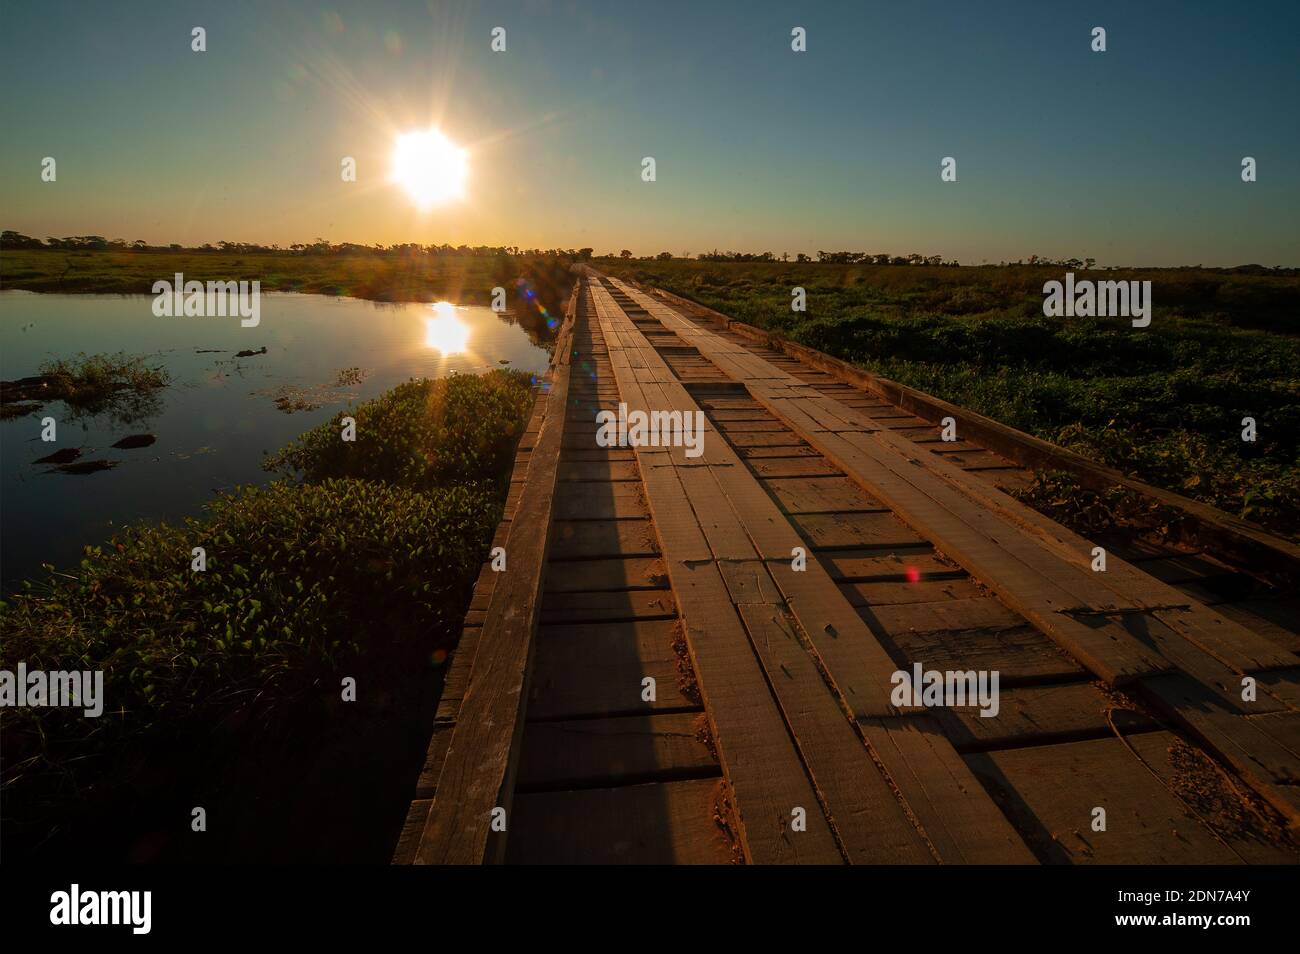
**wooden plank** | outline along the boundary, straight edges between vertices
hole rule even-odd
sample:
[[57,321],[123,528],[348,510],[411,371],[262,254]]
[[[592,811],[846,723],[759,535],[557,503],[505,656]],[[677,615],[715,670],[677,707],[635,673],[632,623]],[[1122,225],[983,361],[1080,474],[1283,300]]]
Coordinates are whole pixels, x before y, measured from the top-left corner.
[[1063,740],[1063,737],[1112,734],[1112,722],[1124,735],[1156,729],[1157,723],[1140,709],[1119,706],[1090,681],[1062,684],[1000,688],[998,712],[992,716],[983,715],[978,707],[939,709],[938,716],[955,746],[962,752]]
[[744,603],[738,607],[757,645],[762,647],[760,657],[801,750],[805,753],[819,791],[830,811],[835,828],[852,864],[930,864],[936,861],[928,846],[907,815],[889,785],[868,756],[866,746],[827,691],[823,678],[781,609],[769,603]]
[[1034,628],[1023,625],[1007,628],[994,628],[954,631],[945,629],[924,631],[895,629],[889,637],[905,658],[908,667],[920,662],[926,669],[947,670],[995,670],[1000,672],[1003,688],[1020,683],[1085,676],[1085,670],[1053,643]]
[[1300,806],[1287,793],[1287,787],[1300,782],[1300,757],[1285,743],[1264,730],[1252,720],[1229,709],[1207,688],[1185,674],[1180,673],[1144,680],[1140,687],[1142,696],[1163,713],[1177,720],[1199,742],[1224,763],[1230,765],[1286,818],[1290,827],[1300,827]]
[[725,438],[735,447],[796,447],[804,445],[806,442],[789,430],[778,432],[729,432]]
[[[975,772],[998,793],[1006,808],[1044,861],[1079,864],[1240,864],[1244,859],[1210,829],[1148,767],[1162,750],[1176,742],[1171,733],[1155,732],[1126,739],[1111,738],[969,755],[967,760]],[[1095,808],[1105,809],[1106,831],[1093,831]]]
[[[1092,574],[1093,582],[1117,594],[1118,600],[1129,605],[1159,607],[1152,614],[1180,636],[1227,667],[1246,672],[1289,666],[1295,661],[1271,642],[1209,608],[1184,598],[1179,591],[1119,557],[1108,555],[1106,572]],[[1026,529],[1054,553],[1083,572],[1091,569],[1093,544],[999,490],[946,468],[940,473],[979,503],[1004,515],[1017,526]]]
[[992,596],[924,604],[891,605],[876,607],[858,607],[858,612],[874,632],[887,634],[947,632],[972,629],[1013,628],[1024,626],[1024,619]]
[[639,479],[635,462],[630,460],[585,460],[573,458],[567,451],[558,470],[557,479],[561,481],[593,481],[598,482],[621,481],[635,481]]
[[508,843],[506,862],[519,864],[729,864],[737,860],[732,843],[714,820],[721,800],[721,781],[704,779],[563,792],[521,794],[517,799],[513,831]]
[[755,474],[761,477],[778,478],[842,475],[842,471],[824,459],[811,448],[806,448],[809,453],[798,456],[786,456],[772,457],[751,453],[742,452],[740,456],[745,459],[748,465]]
[[1275,670],[1258,674],[1257,678],[1260,686],[1264,688],[1271,696],[1283,702],[1292,710],[1300,710],[1300,667],[1291,669]]
[[[411,864],[429,816],[437,783],[468,683],[487,603],[480,614],[472,609],[467,613],[466,624],[449,659],[429,744],[408,812],[392,858],[393,864]],[[503,545],[508,541],[509,522],[517,505],[526,479],[530,454],[517,449],[511,476],[511,490],[502,520],[494,533],[492,546]],[[490,594],[499,576],[485,562],[476,581],[472,605],[481,593]],[[538,387],[528,427],[533,432],[543,419],[549,395]]]
[[563,721],[531,722],[526,726],[517,781],[517,791],[600,787],[718,776],[720,770],[706,743],[705,718],[702,713],[667,713],[657,715]]
[[[733,795],[737,829],[747,858],[758,863],[836,863],[844,861],[779,712],[693,510],[682,505],[686,495],[665,449],[638,449],[638,462],[675,595],[686,619],[686,633],[695,675],[708,710],[712,735]],[[622,397],[632,409],[646,406],[631,362],[642,363],[641,355],[624,353],[623,335],[634,341],[640,336],[634,329],[615,330],[611,321],[617,310],[602,289],[592,287],[593,300]],[[800,807],[807,811],[807,831],[791,832],[792,809]]]
[[[630,462],[634,460],[634,454],[630,449],[614,448],[597,448],[586,449],[565,449],[561,455],[561,460],[565,462],[598,462],[602,463],[623,462]],[[623,481],[629,480],[636,481],[638,477],[634,476],[630,478],[624,478]]]
[[556,520],[628,519],[649,519],[638,484],[630,481],[618,481],[601,484],[569,482],[557,485],[554,516]]
[[1035,858],[1005,816],[999,811],[955,749],[927,714],[859,720],[865,735],[877,756],[890,768],[890,774],[939,857],[946,863],[1003,864],[1032,864]]
[[1240,603],[1223,604],[1216,607],[1217,612],[1232,619],[1271,641],[1276,645],[1293,654],[1300,654],[1300,629],[1295,624],[1295,604],[1288,606],[1287,602],[1278,600],[1251,600]]
[[653,524],[647,519],[629,519],[625,520],[607,520],[553,521],[550,555],[553,559],[587,559],[637,556],[650,557],[657,554],[658,548],[655,542]]
[[492,810],[501,806],[509,816],[522,722],[521,712],[527,689],[532,647],[551,526],[551,514],[569,384],[568,344],[576,313],[576,298],[571,297],[568,314],[558,337],[546,412],[508,540],[508,567],[496,585],[473,661],[468,686],[442,767],[433,803],[415,858],[417,863],[476,864],[497,858],[504,846],[499,838],[494,851],[488,846]]
[[854,607],[870,607],[979,598],[984,594],[966,578],[933,580],[842,583],[839,589]]
[[885,511],[885,507],[878,501],[871,499],[855,484],[844,477],[813,477],[767,480],[764,485],[777,499],[785,511],[792,514]]
[[1141,735],[1128,739],[1146,766],[1160,778],[1161,782],[1197,815],[1200,820],[1222,838],[1243,861],[1252,864],[1297,864],[1300,860],[1294,839],[1288,836],[1278,819],[1268,815],[1268,805],[1245,804],[1241,787],[1226,776],[1208,755],[1194,748],[1181,738],[1163,732],[1148,736]]
[[[622,714],[644,714],[663,709],[699,708],[699,700],[689,681],[689,670],[674,649],[678,624],[674,621],[652,621],[540,627],[527,711],[530,719],[553,719]],[[656,680],[656,700],[643,701],[643,680],[648,677]]]
[[[1180,633],[1192,640],[1197,647],[1216,655],[1217,661],[1234,664],[1238,667],[1286,665],[1285,656],[1272,655],[1257,640],[1253,645],[1245,642],[1246,652],[1255,655],[1243,659],[1239,654],[1244,644],[1238,635],[1206,618],[1188,620],[1186,610],[1172,610],[1167,614],[1179,627]],[[1234,749],[1238,759],[1247,759],[1252,748],[1268,749],[1273,737],[1265,732],[1262,740],[1258,733],[1243,742],[1236,738],[1244,731],[1229,713],[1217,713],[1211,718],[1194,703],[1185,701],[1174,706],[1176,714],[1183,722],[1200,723],[1199,730],[1203,737],[1208,733],[1220,736],[1212,744],[1231,753]],[[1271,785],[1268,781],[1263,781],[1271,800],[1285,811],[1289,804],[1293,819],[1297,800],[1289,798],[1291,790]],[[1189,637],[1188,629],[1200,625]],[[1285,757],[1285,748],[1276,755]],[[1185,653],[1184,664],[1191,658]],[[1202,672],[1208,667],[1198,665]],[[1173,644],[1165,642],[1166,649]],[[1215,683],[1213,677],[1206,682]]]
[[874,513],[792,514],[791,522],[814,548],[889,548],[923,544],[928,542],[891,513]]
[[664,588],[669,583],[662,560],[652,557],[617,557],[601,559],[554,561],[548,563],[545,587],[546,593],[584,591]]
[[851,581],[935,579],[967,575],[963,571],[936,555],[928,543],[880,549],[867,548],[825,551],[818,554],[819,560],[837,582]]
[[[1245,714],[1256,714],[1285,708],[1285,703],[1262,691],[1254,702],[1248,703],[1242,700],[1242,674],[1226,666],[1181,637],[1162,622],[1156,614],[1135,614],[1116,615],[1110,619],[1122,627],[1136,639],[1160,653],[1178,667],[1182,674],[1194,679],[1208,692],[1216,696],[1222,706],[1228,710]],[[1079,619],[1087,625],[1094,625],[1093,617],[1081,615]]]
[[626,591],[562,592],[547,591],[542,598],[540,620],[544,625],[631,621],[641,619],[663,619],[676,617],[677,611],[670,588],[658,589],[642,589]]

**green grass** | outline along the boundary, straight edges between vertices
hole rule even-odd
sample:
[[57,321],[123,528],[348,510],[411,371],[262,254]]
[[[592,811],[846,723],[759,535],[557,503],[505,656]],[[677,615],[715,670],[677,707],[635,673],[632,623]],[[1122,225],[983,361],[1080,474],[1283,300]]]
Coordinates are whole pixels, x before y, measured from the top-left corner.
[[[301,477],[218,497],[201,520],[129,528],[104,547],[87,548],[81,566],[0,604],[0,668],[104,670],[106,712],[95,720],[68,709],[7,710],[2,723],[5,851],[22,855],[69,851],[133,856],[163,826],[162,857],[201,859],[234,857],[384,860],[429,735],[441,661],[454,644],[475,578],[501,513],[512,452],[533,404],[527,375],[499,372],[409,383],[347,412],[358,421],[358,445],[340,455],[334,422],[312,429],[277,458]],[[348,804],[356,816],[349,831],[323,844],[310,824],[293,837],[287,830]],[[205,805],[226,833],[187,841],[191,805]],[[341,701],[342,678],[355,678],[359,703]],[[206,571],[191,569],[194,547],[206,550]],[[314,791],[300,790],[306,776],[318,778]]]
[[164,387],[171,381],[166,369],[146,367],[143,357],[120,353],[113,355],[87,355],[83,353],[72,359],[56,359],[45,362],[39,367],[39,375],[48,378],[49,397],[80,405],[93,405],[108,398],[120,390],[146,392]]
[[[1156,485],[1214,505],[1294,538],[1300,531],[1300,339],[1293,334],[1300,309],[1300,278],[1186,269],[1094,272],[1099,280],[1151,280],[1154,309],[1151,327],[1136,330],[1126,319],[1045,318],[1042,314],[1042,283],[1062,277],[1063,269],[1021,266],[979,268],[601,260],[597,268],[668,289],[744,322],[782,335],[1066,447]],[[807,313],[790,311],[792,287],[807,289]],[[1242,418],[1257,420],[1258,441],[1241,441]]]
[[124,353],[87,355],[83,353],[72,359],[54,359],[41,364],[37,376],[4,383],[0,390],[0,417],[6,418],[36,412],[48,401],[61,400],[67,404],[71,419],[108,412],[117,421],[128,422],[157,409],[160,405],[158,392],[170,383],[170,375],[165,369],[146,366],[144,357],[128,355]]

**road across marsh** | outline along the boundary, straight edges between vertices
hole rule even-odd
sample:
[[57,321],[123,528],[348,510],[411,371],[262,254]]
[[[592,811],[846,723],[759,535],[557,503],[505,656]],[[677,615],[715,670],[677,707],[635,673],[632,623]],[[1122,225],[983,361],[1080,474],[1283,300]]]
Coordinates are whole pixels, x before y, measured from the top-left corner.
[[[915,394],[892,394],[820,355],[787,348],[682,300],[585,270],[570,304],[552,368],[519,451],[496,561],[484,566],[395,860],[402,863],[559,862],[727,863],[1277,863],[1297,860],[1291,832],[1300,820],[1300,621],[1286,616],[1280,594],[1219,554],[1124,536],[1085,540],[1011,497],[1051,445],[1023,445],[965,415],[946,426]],[[697,443],[619,429],[621,447],[601,438],[600,416],[703,422]],[[1218,514],[1222,538],[1265,550],[1285,569],[1291,546]]]

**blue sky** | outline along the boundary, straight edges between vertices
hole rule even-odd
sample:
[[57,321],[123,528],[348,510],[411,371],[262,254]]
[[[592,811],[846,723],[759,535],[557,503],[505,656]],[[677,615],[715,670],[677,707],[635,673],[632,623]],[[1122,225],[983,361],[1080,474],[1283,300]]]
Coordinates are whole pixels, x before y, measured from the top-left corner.
[[[1300,264],[1300,4],[1120,3],[722,3],[578,2],[478,3],[30,2],[7,0],[0,11],[0,225],[39,236],[90,233],[152,242],[440,242],[698,253],[712,248],[790,252],[838,249],[933,254],[975,263],[1039,255],[1093,257],[1106,264]],[[463,201],[422,214],[386,178],[395,135],[434,124],[470,151],[470,186]],[[1247,154],[1258,159],[1258,182],[1242,184],[1239,163]],[[358,183],[339,179],[342,156],[358,159]],[[957,158],[958,182],[939,181],[942,157]],[[42,157],[57,158],[58,182],[40,182]],[[793,26],[808,30],[808,52],[789,49]],[[493,26],[507,28],[507,52],[489,50]],[[656,157],[657,182],[641,182],[641,157]],[[189,49],[193,26],[207,29],[207,53]],[[1107,52],[1089,49],[1093,26],[1107,29]]]

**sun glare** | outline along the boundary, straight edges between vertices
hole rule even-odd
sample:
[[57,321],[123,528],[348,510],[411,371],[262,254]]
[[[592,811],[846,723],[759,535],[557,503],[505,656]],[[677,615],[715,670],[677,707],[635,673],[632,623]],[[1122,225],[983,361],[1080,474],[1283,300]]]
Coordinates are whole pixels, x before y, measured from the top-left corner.
[[434,315],[426,320],[426,331],[425,342],[428,347],[438,350],[445,356],[459,354],[467,351],[470,328],[456,316],[454,306],[448,302],[442,301],[431,305]]
[[468,164],[466,152],[447,139],[439,130],[431,129],[426,131],[414,131],[401,135],[396,142],[393,155],[392,180],[406,190],[418,207],[427,208],[463,196]]

